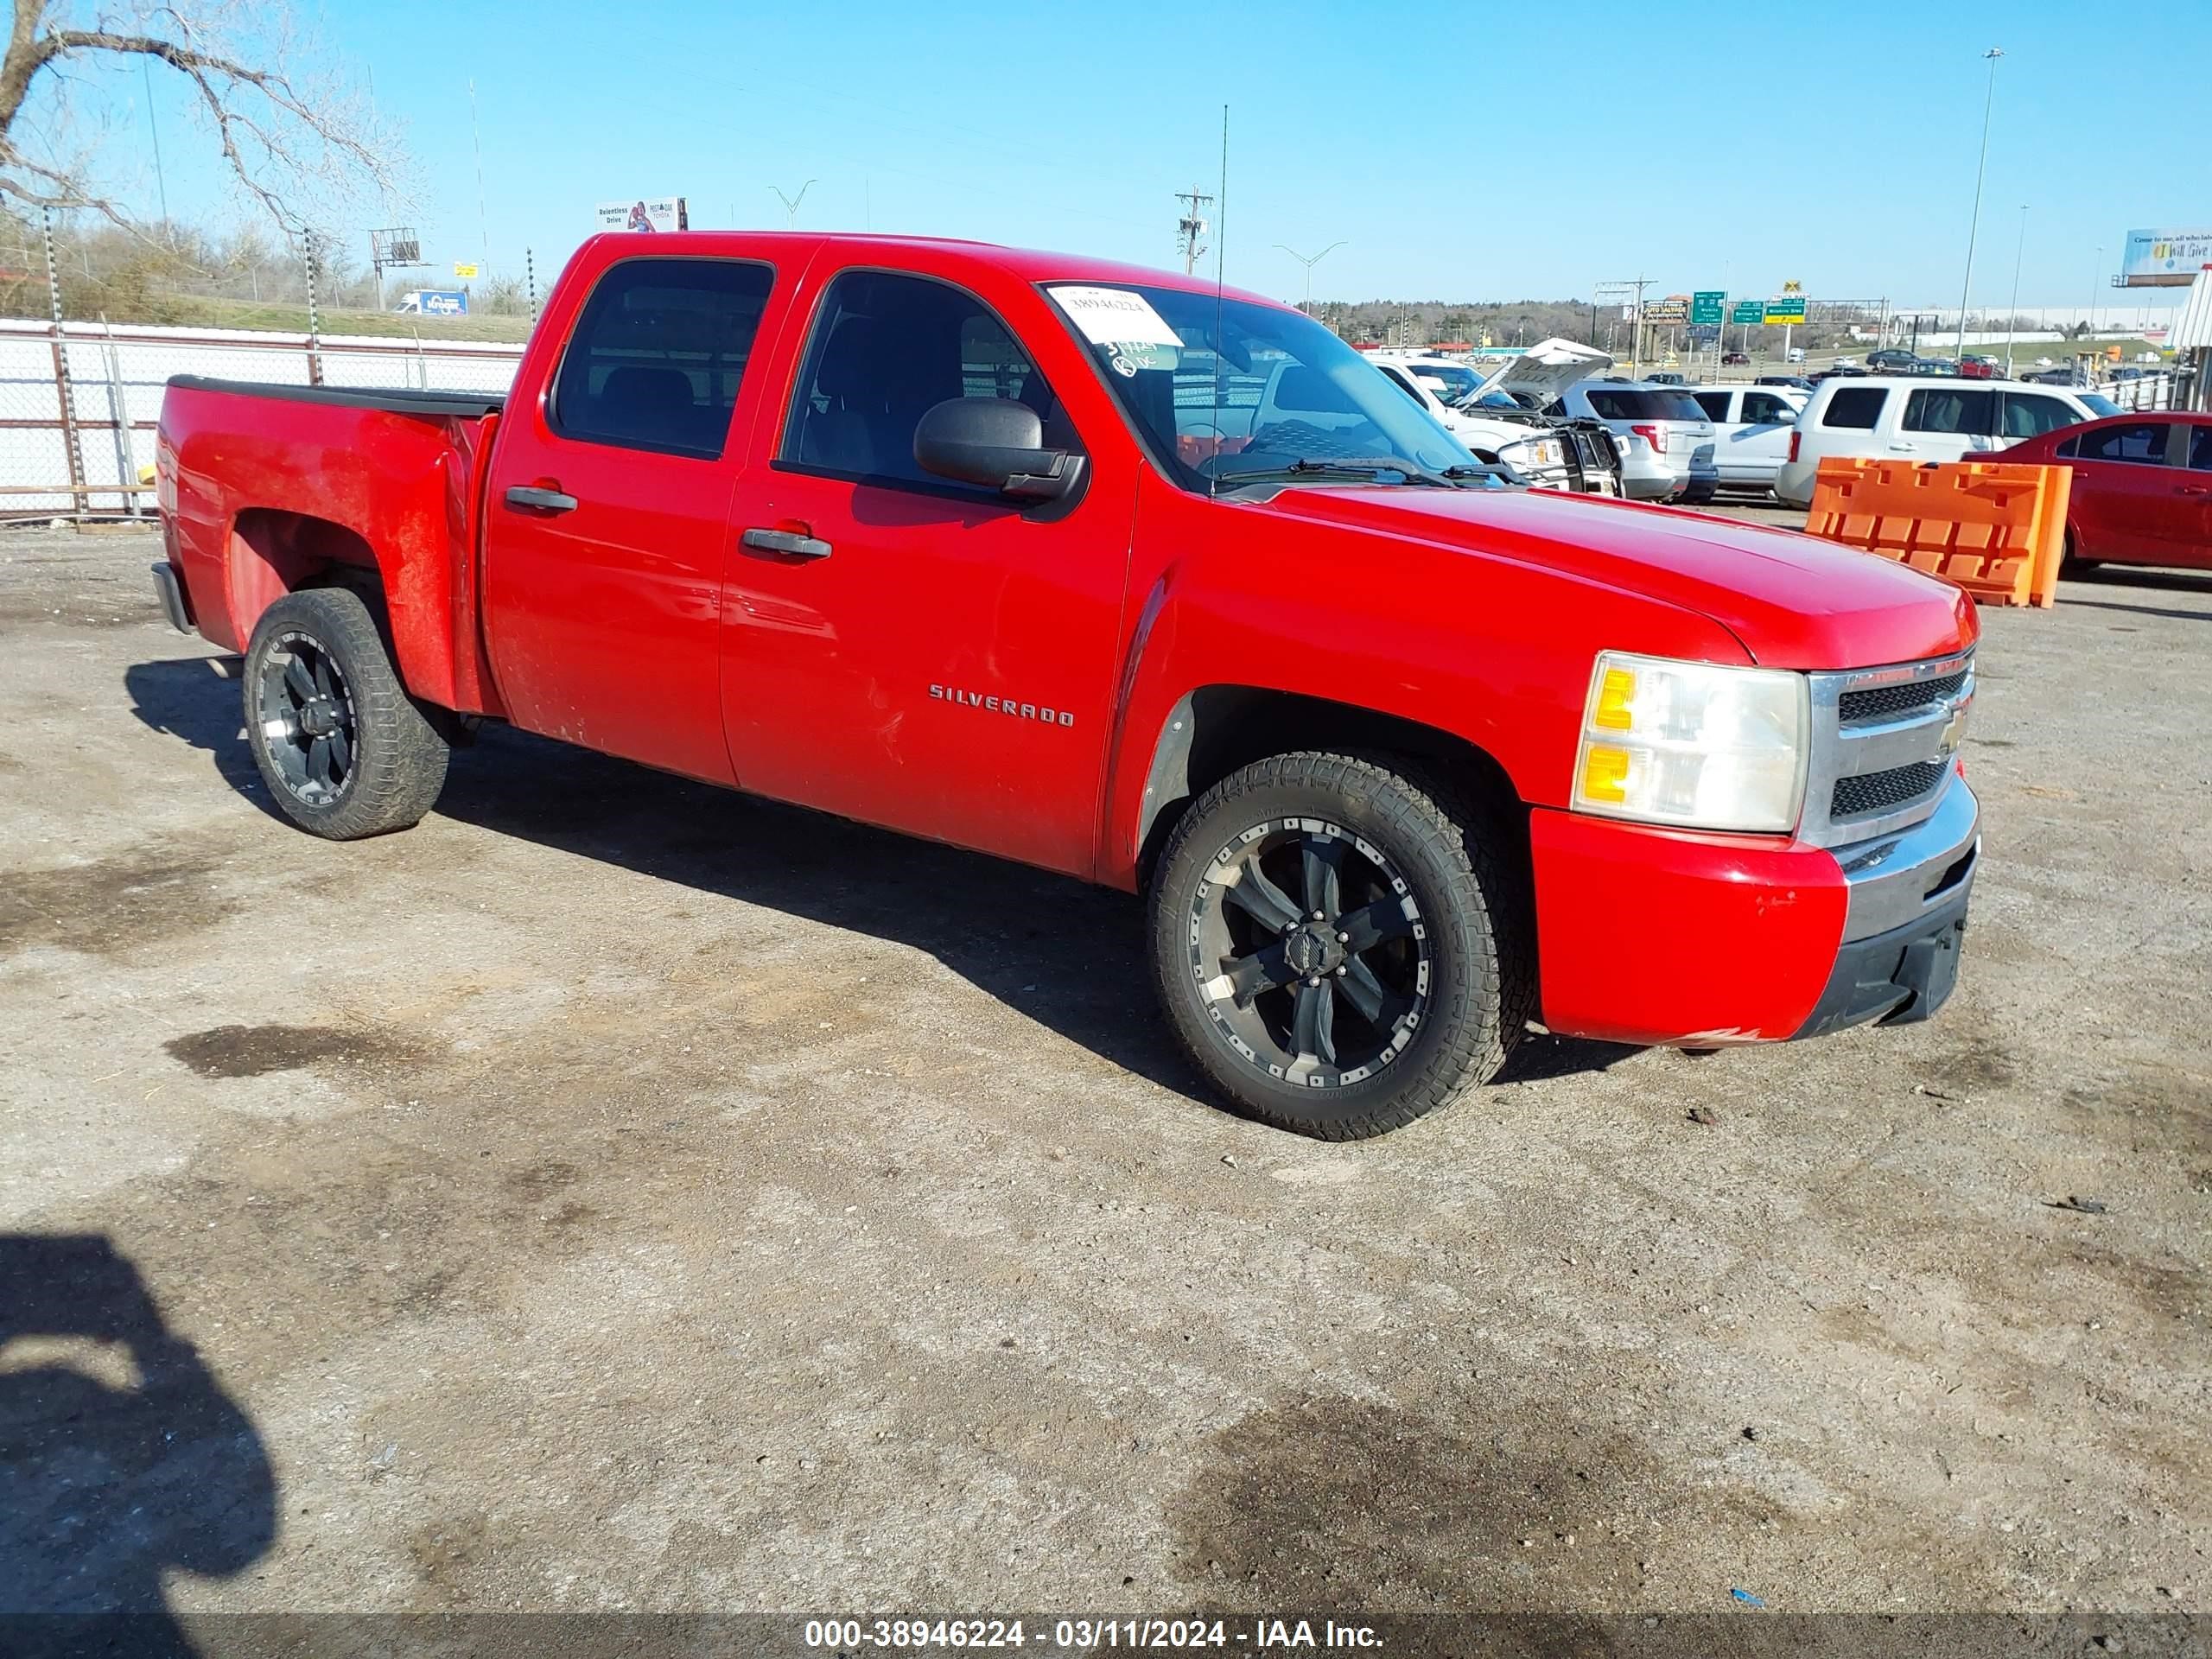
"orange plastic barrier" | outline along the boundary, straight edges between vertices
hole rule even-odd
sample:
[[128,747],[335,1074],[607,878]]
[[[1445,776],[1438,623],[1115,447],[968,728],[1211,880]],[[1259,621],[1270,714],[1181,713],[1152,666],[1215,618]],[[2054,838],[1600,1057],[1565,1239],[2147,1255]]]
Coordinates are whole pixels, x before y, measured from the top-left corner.
[[2070,468],[1981,462],[1930,465],[1859,458],[1823,458],[1805,527],[1808,533],[1904,562],[1954,582],[1986,604],[2052,606],[2063,550]]

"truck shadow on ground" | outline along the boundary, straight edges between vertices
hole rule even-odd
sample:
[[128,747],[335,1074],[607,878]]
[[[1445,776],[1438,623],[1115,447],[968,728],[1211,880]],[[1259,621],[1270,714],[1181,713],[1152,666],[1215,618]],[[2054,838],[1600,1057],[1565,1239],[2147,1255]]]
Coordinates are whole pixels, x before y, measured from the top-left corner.
[[[486,727],[474,746],[456,752],[437,815],[697,890],[925,951],[989,995],[1116,1065],[1194,1100],[1214,1100],[1176,1050],[1154,1003],[1140,904],[1130,896],[1045,872],[721,789],[502,727]],[[236,659],[199,658],[134,664],[124,674],[135,715],[146,724],[211,753],[219,774],[264,811],[276,814],[241,736]],[[1635,1051],[1620,1046],[1547,1038],[1524,1043],[1501,1082],[1600,1070]]]
[[225,1577],[242,1571],[267,1552],[277,1532],[277,1484],[261,1440],[242,1408],[223,1391],[190,1344],[170,1330],[137,1269],[102,1236],[0,1235],[0,1650],[26,1656],[108,1652],[160,1659],[196,1652],[168,1611],[162,1580],[173,1568]]

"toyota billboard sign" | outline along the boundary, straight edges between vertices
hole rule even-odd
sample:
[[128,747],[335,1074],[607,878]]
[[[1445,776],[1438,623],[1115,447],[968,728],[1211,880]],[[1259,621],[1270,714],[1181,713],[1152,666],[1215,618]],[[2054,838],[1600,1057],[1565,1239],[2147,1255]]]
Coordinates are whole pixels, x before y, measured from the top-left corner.
[[674,196],[600,202],[596,209],[596,227],[602,232],[671,232],[689,229],[686,198]]

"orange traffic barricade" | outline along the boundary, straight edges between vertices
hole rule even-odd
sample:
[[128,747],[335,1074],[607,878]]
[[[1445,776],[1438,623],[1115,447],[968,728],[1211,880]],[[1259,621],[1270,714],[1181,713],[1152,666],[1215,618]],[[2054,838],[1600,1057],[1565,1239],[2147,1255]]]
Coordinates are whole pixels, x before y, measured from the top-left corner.
[[1805,528],[1808,533],[1893,558],[1953,581],[1984,603],[2052,605],[2063,551],[2070,469],[1975,461],[1933,465],[1858,458],[1826,458],[1821,461]]

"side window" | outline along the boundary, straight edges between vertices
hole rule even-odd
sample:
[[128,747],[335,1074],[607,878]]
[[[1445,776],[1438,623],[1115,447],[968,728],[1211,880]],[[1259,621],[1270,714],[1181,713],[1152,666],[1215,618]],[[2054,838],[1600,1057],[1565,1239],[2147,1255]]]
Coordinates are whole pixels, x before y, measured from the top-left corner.
[[1625,411],[1624,406],[1625,401],[1619,393],[1604,391],[1594,391],[1587,394],[1592,410],[1599,418],[1628,420],[1636,418],[1632,413]]
[[1835,391],[1822,415],[1821,425],[1828,428],[1871,430],[1877,425],[1888,395],[1885,388],[1846,387]]
[[[1708,419],[1717,422],[1726,422],[1729,417],[1728,407],[1731,395],[1730,391],[1699,391],[1692,395]],[[1745,402],[1745,419],[1750,419],[1751,401],[1748,394]]]
[[2081,416],[2063,402],[2043,394],[2003,393],[2002,435],[2015,439],[2031,438],[2077,423]]
[[584,304],[556,374],[547,416],[554,432],[580,441],[712,459],[721,454],[739,389],[773,277],[769,266],[738,261],[645,257],[624,260],[607,269]]
[[1910,395],[1903,422],[1906,430],[1950,435],[1993,435],[1996,396],[1991,390],[1939,388],[1916,390]]
[[2063,448],[2082,459],[2164,465],[2166,459],[2169,426],[2164,423],[2144,422],[2109,427],[2069,440]]
[[2055,447],[2054,454],[2057,459],[2070,460],[2076,456],[2082,439],[2076,437],[2065,440]]
[[1046,447],[1079,449],[1071,423],[1026,350],[982,302],[947,284],[918,276],[849,270],[835,278],[819,305],[779,451],[779,460],[845,476],[982,494],[922,470],[913,457],[913,433],[924,413],[940,402],[963,397],[1005,399],[1027,404],[1040,416]]
[[1745,393],[1743,420],[1750,424],[1790,424],[1796,418],[1796,408],[1783,398],[1771,393],[1748,392]]
[[2188,467],[2193,470],[2212,471],[2212,425],[2193,424],[2191,429],[2191,437],[2188,460]]

